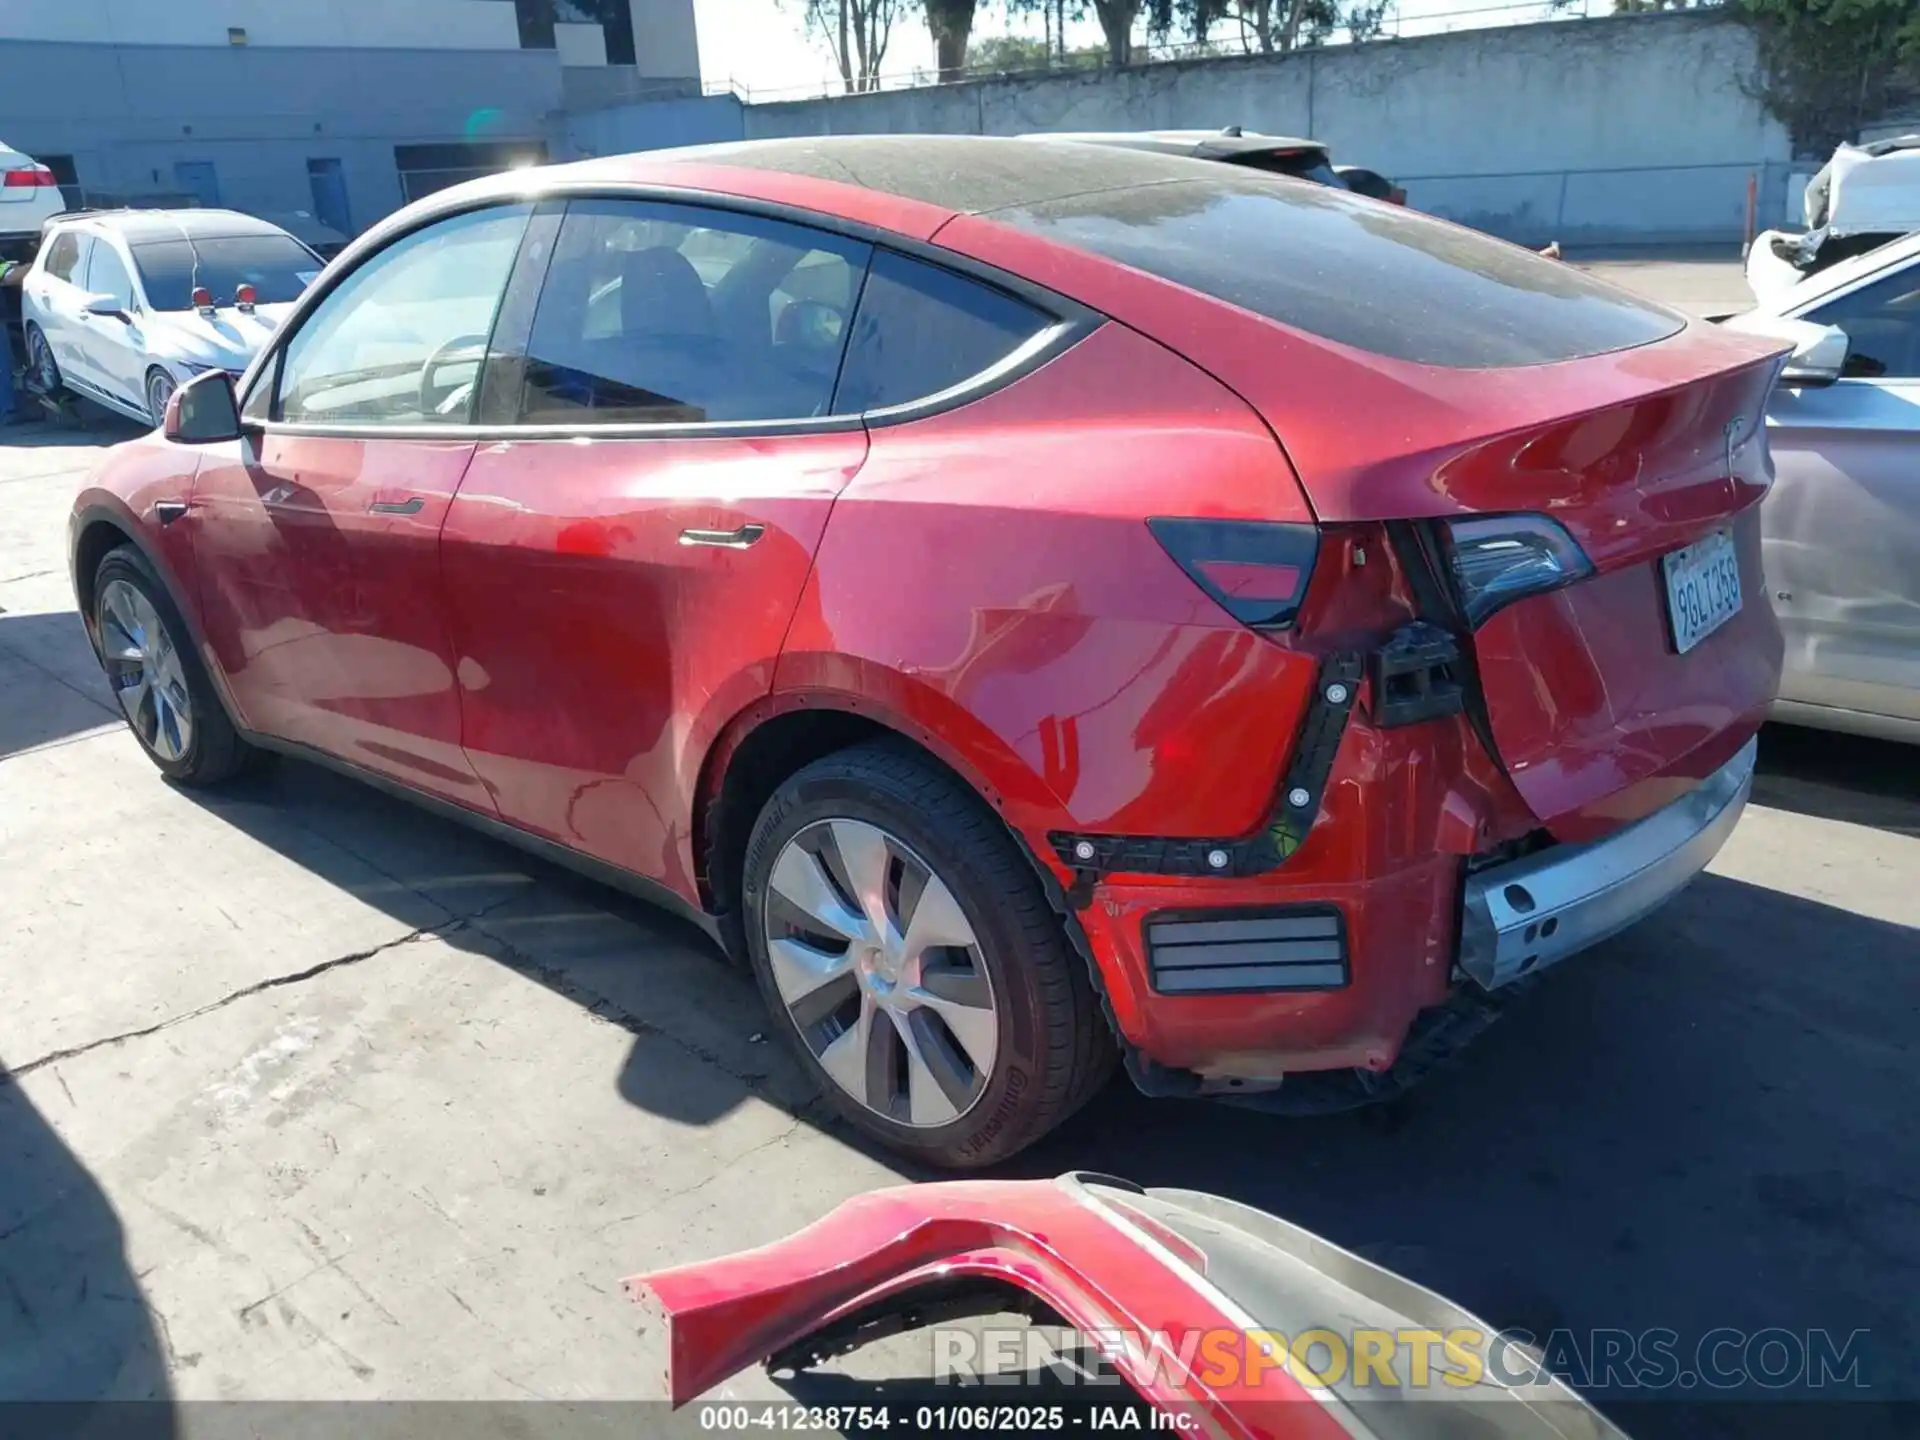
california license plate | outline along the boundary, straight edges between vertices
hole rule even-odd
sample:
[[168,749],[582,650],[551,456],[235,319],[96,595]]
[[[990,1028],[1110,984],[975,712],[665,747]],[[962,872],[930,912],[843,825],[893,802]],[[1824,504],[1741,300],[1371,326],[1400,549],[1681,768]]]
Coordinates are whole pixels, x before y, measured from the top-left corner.
[[1685,654],[1739,612],[1743,601],[1737,553],[1731,533],[1721,529],[1693,544],[1661,557],[1671,631],[1677,653]]

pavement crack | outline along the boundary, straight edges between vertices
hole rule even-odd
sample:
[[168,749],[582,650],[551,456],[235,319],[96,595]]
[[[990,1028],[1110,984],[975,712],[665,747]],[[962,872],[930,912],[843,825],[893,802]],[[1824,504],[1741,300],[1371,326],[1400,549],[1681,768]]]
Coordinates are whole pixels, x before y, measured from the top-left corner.
[[392,950],[425,939],[440,938],[462,928],[468,922],[456,919],[436,925],[422,928],[370,948],[323,961],[301,970],[261,980],[183,1013],[158,1022],[49,1053],[0,1075],[0,1090],[41,1068],[96,1051],[158,1034],[224,1008],[240,1000],[280,988],[301,984],[343,967],[357,964]]

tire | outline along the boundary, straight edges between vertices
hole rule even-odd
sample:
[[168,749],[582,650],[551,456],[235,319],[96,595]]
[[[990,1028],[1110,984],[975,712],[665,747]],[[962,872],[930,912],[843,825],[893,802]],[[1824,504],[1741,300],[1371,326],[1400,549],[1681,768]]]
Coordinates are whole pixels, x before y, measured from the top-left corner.
[[64,390],[64,383],[49,344],[37,324],[29,324],[26,328],[27,368],[26,375],[30,385],[48,399],[58,398]]
[[167,404],[177,387],[169,373],[156,367],[147,374],[145,385],[145,396],[153,425],[157,429],[164,423]]
[[[1006,1159],[1056,1127],[1094,1095],[1113,1069],[1117,1050],[1084,963],[1073,950],[1031,867],[998,817],[957,778],[902,743],[876,742],[838,752],[802,768],[775,792],[756,821],[744,860],[742,914],[750,963],[776,1025],[839,1114],[884,1146],[932,1166],[968,1170]],[[873,924],[875,904],[893,930]]]
[[237,734],[192,642],[189,628],[147,558],[131,544],[111,549],[96,569],[94,580],[94,617],[103,665],[130,729],[151,760],[170,779],[189,786],[211,786],[245,770],[254,753]]

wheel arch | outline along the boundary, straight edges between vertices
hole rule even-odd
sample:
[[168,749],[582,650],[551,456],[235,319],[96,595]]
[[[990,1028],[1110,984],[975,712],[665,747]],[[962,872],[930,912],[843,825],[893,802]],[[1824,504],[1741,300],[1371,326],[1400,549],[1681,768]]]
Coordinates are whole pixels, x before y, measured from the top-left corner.
[[72,584],[83,627],[98,657],[99,639],[94,612],[96,571],[106,555],[123,544],[133,546],[159,579],[188,630],[192,642],[231,721],[241,723],[225,673],[205,637],[193,596],[162,549],[155,545],[132,513],[103,498],[83,502],[76,510],[71,523],[70,568]]
[[787,778],[816,759],[863,742],[886,739],[908,746],[951,774],[997,813],[1022,849],[1047,879],[1055,879],[1047,863],[1036,854],[1025,832],[1042,830],[1059,812],[1060,802],[1022,758],[944,695],[902,674],[867,675],[876,666],[855,662],[857,688],[831,683],[779,689],[741,710],[722,727],[703,759],[695,789],[692,823],[695,869],[701,901],[710,912],[725,915],[737,909],[739,871],[753,823],[764,803]]

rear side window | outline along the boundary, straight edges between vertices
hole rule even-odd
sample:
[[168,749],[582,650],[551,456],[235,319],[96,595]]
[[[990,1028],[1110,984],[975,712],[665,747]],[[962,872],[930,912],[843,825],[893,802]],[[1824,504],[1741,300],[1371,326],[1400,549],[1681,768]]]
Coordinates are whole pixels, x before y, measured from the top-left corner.
[[1849,337],[1849,351],[1843,374],[1857,378],[1920,378],[1920,264],[1912,264],[1818,308],[1805,318],[1842,329]]
[[999,363],[1054,323],[1052,317],[1003,291],[935,266],[882,250],[875,252],[854,320],[853,331],[833,404],[836,413],[851,414],[910,403],[944,392]]
[[1367,203],[1340,188],[1285,183],[1221,166],[1210,176],[1083,194],[995,211],[994,220],[1115,260],[1313,335],[1397,360],[1459,368],[1523,366],[1575,359],[1656,342],[1683,329],[1685,318],[1559,262],[1414,212]]

